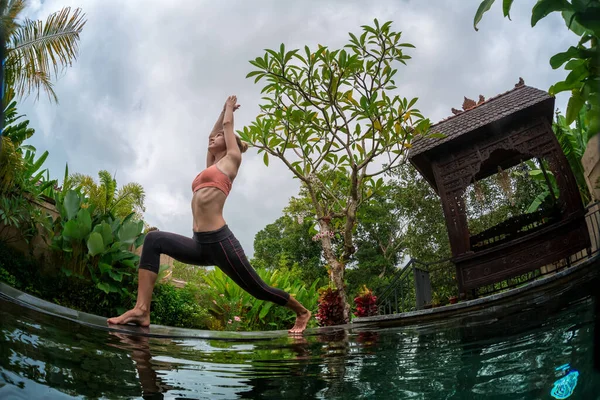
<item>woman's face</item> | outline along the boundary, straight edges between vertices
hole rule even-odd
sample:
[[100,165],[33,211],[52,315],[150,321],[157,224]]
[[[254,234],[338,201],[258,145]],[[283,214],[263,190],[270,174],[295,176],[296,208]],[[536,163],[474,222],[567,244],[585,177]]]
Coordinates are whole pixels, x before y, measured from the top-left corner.
[[226,149],[226,145],[224,137],[224,133],[225,132],[222,131],[218,132],[213,136],[209,139],[209,150],[216,151],[223,150],[221,149]]

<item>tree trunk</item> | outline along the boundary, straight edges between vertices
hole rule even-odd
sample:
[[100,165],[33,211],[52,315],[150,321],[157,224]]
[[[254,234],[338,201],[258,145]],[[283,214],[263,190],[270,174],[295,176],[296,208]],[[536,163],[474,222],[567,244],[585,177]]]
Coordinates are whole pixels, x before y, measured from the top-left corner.
[[[345,323],[349,322],[350,311],[350,307],[348,303],[345,289],[344,280],[345,264],[339,261],[335,255],[332,248],[331,239],[329,236],[325,236],[321,239],[325,259],[330,266],[331,270],[331,278],[335,286],[339,291],[339,294],[341,298],[342,304],[344,304],[343,317]],[[320,219],[319,224],[322,232],[327,232],[331,231],[331,225],[327,222]]]

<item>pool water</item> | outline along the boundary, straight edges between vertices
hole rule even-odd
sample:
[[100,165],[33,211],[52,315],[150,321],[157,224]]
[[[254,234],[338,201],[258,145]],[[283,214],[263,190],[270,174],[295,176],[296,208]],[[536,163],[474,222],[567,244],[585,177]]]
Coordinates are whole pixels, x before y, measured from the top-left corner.
[[[0,399],[67,399],[71,398],[220,399],[484,399],[600,399],[600,374],[593,369],[594,298],[580,289],[571,293],[540,300],[538,306],[508,306],[501,317],[484,314],[437,323],[401,327],[341,329],[295,339],[284,336],[262,340],[245,340],[167,339],[129,336],[92,328],[67,320],[34,311],[0,298]],[[587,284],[587,293],[594,293],[600,282]]]

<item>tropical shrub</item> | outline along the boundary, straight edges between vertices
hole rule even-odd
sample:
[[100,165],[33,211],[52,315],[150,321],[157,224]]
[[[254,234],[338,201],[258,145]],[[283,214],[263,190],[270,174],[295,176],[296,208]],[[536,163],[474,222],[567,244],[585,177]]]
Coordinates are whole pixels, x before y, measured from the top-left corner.
[[211,317],[207,308],[203,305],[208,304],[210,293],[194,284],[189,284],[180,290],[169,284],[158,284],[154,289],[151,311],[151,320],[153,324],[157,324],[187,328],[208,329]]
[[100,184],[96,183],[91,176],[76,173],[68,177],[68,188],[78,188],[86,197],[91,205],[94,205],[94,212],[99,215],[112,215],[123,219],[134,212],[134,219],[141,221],[145,210],[144,204],[145,196],[144,188],[138,183],[134,182],[127,183],[118,189],[116,180],[107,170],[102,170],[98,172]]
[[24,173],[25,167],[23,159],[23,153],[28,147],[22,144],[36,132],[29,126],[30,120],[25,120],[19,121],[24,115],[18,115],[15,101],[11,98],[7,97],[4,109],[4,119],[3,123],[5,127],[2,133],[2,147],[0,151],[0,194],[6,193],[14,189],[18,182],[20,176]]
[[[93,314],[108,316],[118,315],[133,305],[131,298],[125,299],[115,293],[107,294],[98,290],[93,282],[73,276],[68,277],[62,274],[56,274],[51,267],[30,259],[20,252],[0,241],[0,280],[18,289],[56,304]],[[1,271],[5,270],[6,274]]]
[[364,285],[361,293],[356,297],[354,299],[356,310],[354,313],[355,316],[360,317],[365,317],[370,316],[377,315],[378,312],[377,307],[377,296],[374,295],[372,291],[365,286]]
[[319,326],[327,326],[343,324],[345,323],[344,310],[344,303],[338,289],[335,289],[331,287],[327,287],[319,289],[318,308],[318,312],[315,318]]
[[22,194],[13,194],[0,198],[0,239],[7,243],[13,243],[24,239],[28,243],[38,234],[37,224],[44,222],[42,212]]
[[143,222],[130,220],[133,214],[123,220],[109,216],[92,216],[94,208],[82,194],[72,190],[67,190],[64,196],[60,194],[55,197],[56,207],[60,215],[53,223],[52,241],[51,248],[55,250],[58,257],[66,262],[62,269],[67,276],[74,275],[85,278],[90,278],[97,288],[106,293],[118,293],[125,297],[130,297],[133,281],[139,256],[130,251],[142,245],[145,236],[142,234]]
[[0,281],[6,283],[11,286],[15,286],[16,284],[16,279],[12,274],[2,267],[0,267]]
[[[212,299],[209,304],[210,312],[219,322],[214,324],[212,329],[222,328],[232,330],[236,329],[245,330],[273,330],[290,328],[295,320],[295,314],[286,308],[278,306],[268,301],[256,299],[242,289],[230,278],[219,269],[216,268],[205,276],[205,280],[211,292]],[[317,293],[316,288],[317,280],[309,287],[282,271],[277,270],[271,271],[258,268],[257,272],[267,285],[281,289],[289,293],[293,296],[309,310],[314,312],[316,308]]]

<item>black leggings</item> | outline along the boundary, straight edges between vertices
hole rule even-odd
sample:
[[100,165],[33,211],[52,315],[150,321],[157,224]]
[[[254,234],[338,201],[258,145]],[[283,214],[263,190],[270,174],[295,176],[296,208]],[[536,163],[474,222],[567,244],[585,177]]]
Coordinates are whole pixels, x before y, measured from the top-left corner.
[[146,236],[141,255],[139,268],[158,273],[161,254],[165,254],[181,262],[192,265],[205,266],[216,265],[238,285],[257,299],[270,301],[283,306],[288,302],[290,295],[282,290],[268,286],[260,277],[249,263],[239,242],[226,225],[218,230],[206,232],[194,232],[193,238],[167,232],[157,231],[151,231]]

